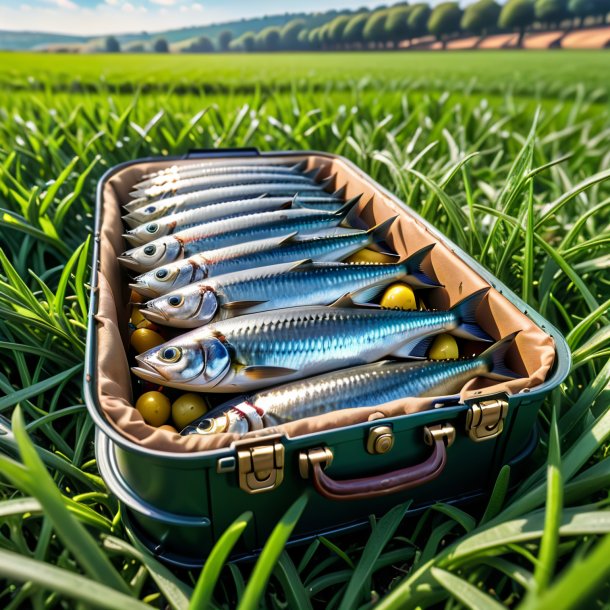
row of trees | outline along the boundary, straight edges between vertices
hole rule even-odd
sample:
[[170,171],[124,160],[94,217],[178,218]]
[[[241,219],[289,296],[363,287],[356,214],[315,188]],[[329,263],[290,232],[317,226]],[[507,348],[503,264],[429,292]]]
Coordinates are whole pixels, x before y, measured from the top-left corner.
[[[309,28],[307,19],[299,18],[291,20],[282,27],[267,27],[257,32],[249,31],[234,39],[231,30],[221,31],[215,44],[208,36],[200,36],[176,45],[176,50],[189,53],[207,53],[217,51],[262,51],[340,49],[395,46],[402,41],[433,35],[445,45],[450,37],[460,34],[486,35],[493,32],[508,31],[519,31],[519,46],[527,28],[537,24],[542,27],[570,27],[581,25],[586,18],[603,22],[610,11],[610,0],[509,0],[502,6],[494,0],[477,0],[462,10],[457,1],[446,1],[432,8],[426,3],[409,4],[405,2],[389,7],[381,7],[372,11],[365,9],[349,14],[342,14],[321,25]],[[148,45],[139,41],[126,44],[122,50],[129,52],[169,52],[169,45],[165,39],[159,38]],[[117,52],[121,50],[119,42],[112,36],[105,39],[104,51]]]
[[462,10],[457,2],[452,1],[444,2],[432,8],[426,3],[407,4],[403,3],[370,11],[364,10],[352,15],[340,15],[323,25],[310,29],[304,19],[294,19],[282,27],[269,27],[257,32],[248,32],[229,43],[228,48],[237,51],[311,50],[322,49],[341,49],[371,47],[382,47],[429,35],[435,36],[444,43],[453,35],[462,34],[484,35],[492,32],[507,31],[520,31],[519,45],[526,29],[536,23],[545,28],[552,27],[581,25],[585,18],[596,19],[603,22],[610,11],[610,0],[509,0],[502,6],[494,0],[478,0]]

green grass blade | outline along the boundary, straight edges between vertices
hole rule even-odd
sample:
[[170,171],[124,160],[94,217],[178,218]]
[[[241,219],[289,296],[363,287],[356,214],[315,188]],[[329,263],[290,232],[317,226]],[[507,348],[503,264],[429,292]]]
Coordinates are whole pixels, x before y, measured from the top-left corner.
[[197,581],[189,606],[189,610],[208,610],[210,605],[215,586],[218,580],[221,571],[231,551],[235,545],[252,518],[252,513],[248,511],[239,516],[225,531],[214,546],[207,559]]
[[94,578],[90,579],[65,569],[60,568],[50,564],[25,557],[16,553],[0,549],[0,573],[6,578],[14,582],[31,582],[47,590],[54,591],[89,608],[99,608],[109,610],[150,610],[150,606],[108,586],[98,582]]
[[293,562],[287,552],[283,551],[279,557],[274,572],[281,586],[289,608],[297,608],[300,610],[314,610],[306,589]]
[[34,489],[30,491],[40,502],[44,508],[45,514],[53,523],[56,533],[88,574],[102,583],[119,591],[129,595],[129,589],[105,555],[86,530],[70,513],[64,505],[61,494],[43,464],[39,456],[27,435],[20,409],[16,408],[13,417],[13,431],[21,454],[22,460],[36,482]]
[[294,502],[277,524],[270,535],[256,563],[237,610],[257,610],[260,599],[265,591],[268,580],[281,553],[292,531],[296,525],[308,501],[308,495],[304,494]]
[[432,568],[431,573],[435,580],[444,587],[446,591],[472,610],[500,610],[506,607],[465,580],[447,571],[437,568]]

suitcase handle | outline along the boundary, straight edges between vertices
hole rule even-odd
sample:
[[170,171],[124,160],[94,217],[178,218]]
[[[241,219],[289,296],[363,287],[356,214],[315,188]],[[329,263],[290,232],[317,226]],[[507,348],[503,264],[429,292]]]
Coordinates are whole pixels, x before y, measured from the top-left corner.
[[447,447],[451,445],[455,437],[455,428],[449,424],[435,426],[428,426],[424,428],[424,441],[433,448],[431,455],[422,463],[380,475],[356,479],[336,480],[324,473],[323,468],[327,467],[332,460],[333,454],[329,448],[315,449],[301,453],[301,474],[307,476],[310,469],[314,487],[319,494],[328,499],[342,501],[376,498],[407,490],[426,483],[438,477],[443,471],[447,461]]

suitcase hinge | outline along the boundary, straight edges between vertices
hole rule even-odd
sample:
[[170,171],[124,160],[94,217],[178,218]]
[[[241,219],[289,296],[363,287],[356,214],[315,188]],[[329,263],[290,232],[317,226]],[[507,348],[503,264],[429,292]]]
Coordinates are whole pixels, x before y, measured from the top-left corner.
[[281,442],[277,441],[271,444],[258,444],[254,446],[241,446],[237,452],[237,462],[240,488],[250,494],[260,493],[273,490],[282,483],[284,475],[284,447]]
[[467,412],[466,419],[466,430],[471,440],[479,442],[495,438],[503,431],[504,423],[508,410],[508,401],[500,399],[496,399],[472,404]]

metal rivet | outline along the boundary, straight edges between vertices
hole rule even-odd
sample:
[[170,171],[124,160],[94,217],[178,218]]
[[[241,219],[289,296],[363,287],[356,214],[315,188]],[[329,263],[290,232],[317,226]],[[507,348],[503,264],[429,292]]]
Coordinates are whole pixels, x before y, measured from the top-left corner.
[[369,430],[366,447],[368,453],[373,454],[384,454],[389,452],[393,448],[394,442],[394,435],[391,426],[377,426]]

